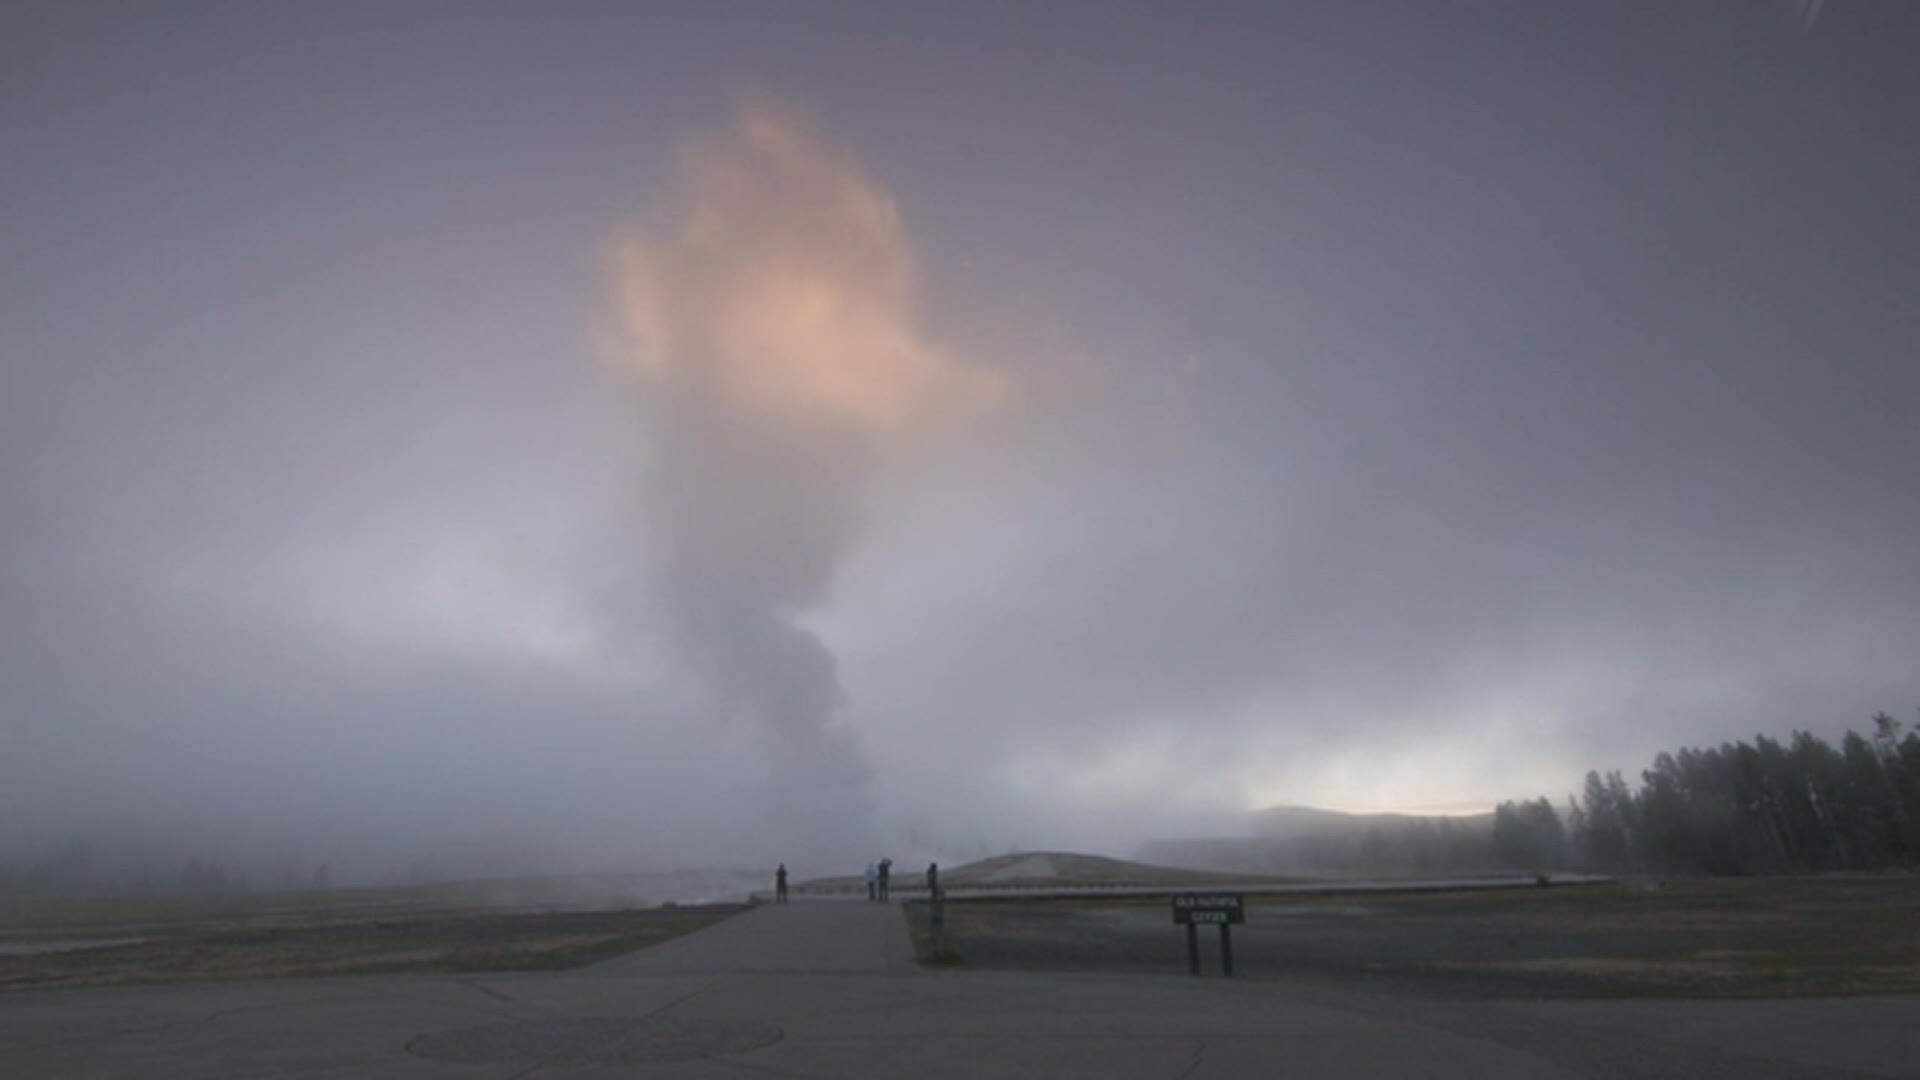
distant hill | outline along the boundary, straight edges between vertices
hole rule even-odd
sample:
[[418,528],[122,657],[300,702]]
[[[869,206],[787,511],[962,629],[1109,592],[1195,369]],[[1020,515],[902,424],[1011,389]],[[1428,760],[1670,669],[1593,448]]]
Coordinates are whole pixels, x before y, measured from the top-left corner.
[[1137,855],[1148,862],[1187,869],[1248,874],[1324,877],[1381,877],[1476,874],[1511,870],[1498,862],[1492,847],[1492,813],[1459,816],[1428,816],[1390,813],[1354,814],[1302,806],[1276,806],[1249,813],[1246,836],[1163,839],[1143,845]]
[[[1056,851],[1016,852],[941,869],[942,887],[951,890],[1064,886],[1116,886],[1171,887],[1209,884],[1272,883],[1279,879],[1272,875],[1246,874],[1165,866],[1079,853]],[[842,876],[804,881],[796,887],[804,893],[840,893],[864,891],[864,878]],[[896,864],[893,871],[894,890],[904,894],[923,889],[924,866],[906,867]]]
[[1008,885],[1128,885],[1153,886],[1190,884],[1202,881],[1218,882],[1243,875],[1198,873],[1194,869],[1155,865],[1100,856],[1056,851],[1052,852],[1025,852],[993,857],[942,871],[943,883],[950,887]]
[[1459,827],[1491,829],[1493,815],[1491,811],[1466,815],[1423,815],[1387,812],[1358,814],[1297,805],[1281,805],[1253,811],[1249,815],[1253,832],[1265,836],[1287,836],[1371,828],[1402,828],[1422,823],[1437,824],[1444,821]]

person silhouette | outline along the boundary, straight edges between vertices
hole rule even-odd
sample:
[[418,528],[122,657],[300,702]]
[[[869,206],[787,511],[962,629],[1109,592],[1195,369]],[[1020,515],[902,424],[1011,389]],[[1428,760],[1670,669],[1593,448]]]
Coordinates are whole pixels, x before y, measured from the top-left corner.
[[788,871],[782,862],[776,870],[776,892],[775,903],[780,904],[788,903]]

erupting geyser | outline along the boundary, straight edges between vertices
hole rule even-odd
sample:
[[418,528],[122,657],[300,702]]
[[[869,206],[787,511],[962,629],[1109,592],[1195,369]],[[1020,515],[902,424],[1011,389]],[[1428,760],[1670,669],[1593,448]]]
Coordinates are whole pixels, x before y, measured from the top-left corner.
[[772,744],[774,812],[783,834],[796,842],[848,836],[863,825],[871,771],[854,732],[839,719],[842,698],[833,655],[797,618],[823,600],[860,523],[862,496],[875,464],[919,432],[991,405],[1005,394],[1002,380],[927,341],[917,324],[915,258],[892,199],[845,152],[820,140],[799,117],[773,106],[745,107],[731,128],[693,140],[680,155],[676,188],[618,253],[621,342],[616,363],[639,384],[650,450],[649,501],[660,546],[655,593],[682,659],[699,672],[720,708],[752,720]]

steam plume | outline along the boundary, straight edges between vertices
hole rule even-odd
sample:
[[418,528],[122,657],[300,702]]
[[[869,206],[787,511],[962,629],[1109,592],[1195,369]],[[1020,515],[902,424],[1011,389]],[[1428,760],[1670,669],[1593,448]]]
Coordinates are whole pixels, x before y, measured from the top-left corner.
[[683,658],[702,675],[721,707],[750,719],[773,745],[775,811],[791,836],[845,836],[863,826],[871,770],[853,732],[837,717],[843,700],[833,655],[798,619],[825,598],[860,523],[862,496],[875,463],[903,441],[934,424],[992,403],[1003,392],[999,380],[928,342],[917,325],[914,255],[893,201],[847,153],[820,140],[799,117],[765,104],[743,108],[732,127],[690,141],[679,158],[676,191],[656,205],[645,231],[622,246],[617,260],[623,342],[617,361],[642,387],[652,453],[651,496],[662,546],[657,592]]

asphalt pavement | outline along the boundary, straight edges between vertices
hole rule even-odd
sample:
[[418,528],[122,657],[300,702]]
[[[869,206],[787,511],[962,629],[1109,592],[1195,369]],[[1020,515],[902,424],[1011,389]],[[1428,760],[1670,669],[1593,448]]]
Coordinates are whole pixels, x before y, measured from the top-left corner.
[[631,955],[571,972],[490,976],[348,977],[0,995],[0,1077],[383,1077],[515,1078],[596,1077],[1081,1077],[1198,1080],[1233,1077],[1527,1077],[1920,1077],[1920,1003],[1910,997],[1803,1001],[1484,1003],[1348,993],[1281,981],[1164,976],[1002,973],[918,969],[899,908],[856,900],[760,906],[719,924]]

